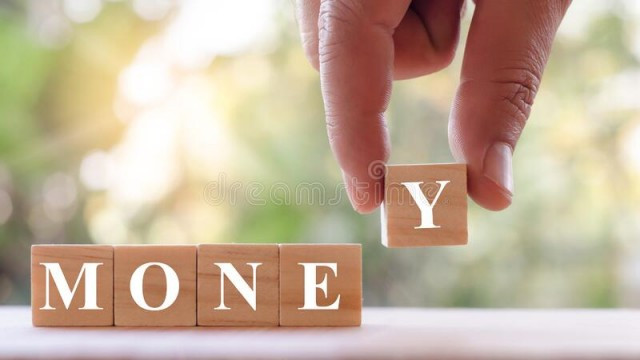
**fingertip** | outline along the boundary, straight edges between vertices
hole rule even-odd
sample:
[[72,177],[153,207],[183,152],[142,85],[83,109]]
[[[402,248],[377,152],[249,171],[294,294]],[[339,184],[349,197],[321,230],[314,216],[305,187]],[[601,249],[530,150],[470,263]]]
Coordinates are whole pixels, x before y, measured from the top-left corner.
[[369,214],[373,212],[380,206],[381,202],[381,200],[376,199],[372,198],[371,200],[365,202],[357,203],[358,202],[354,203],[352,201],[352,206],[355,211],[360,214]]
[[512,204],[513,198],[513,194],[505,189],[494,181],[480,173],[471,173],[470,171],[468,181],[468,192],[470,197],[479,205],[487,210],[496,211],[504,210]]
[[347,175],[343,170],[343,177],[348,197],[354,211],[360,214],[369,214],[376,210],[380,205],[383,200],[383,179],[368,179],[365,181],[360,181],[355,177]]
[[372,203],[362,204],[356,205],[352,204],[354,210],[358,213],[362,215],[370,214],[376,210],[380,205],[380,203],[376,203],[370,202]]

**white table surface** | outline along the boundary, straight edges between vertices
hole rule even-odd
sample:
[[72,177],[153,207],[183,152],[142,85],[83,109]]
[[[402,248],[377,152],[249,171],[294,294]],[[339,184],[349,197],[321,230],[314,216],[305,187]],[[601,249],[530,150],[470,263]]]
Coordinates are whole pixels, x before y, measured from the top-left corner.
[[0,358],[109,358],[158,359],[171,358],[246,359],[294,359],[351,358],[378,359],[403,358],[497,359],[640,359],[640,310],[502,310],[466,309],[367,308],[363,309],[363,325],[356,328],[210,328],[203,327],[185,328],[38,328],[31,326],[30,308],[0,306]]

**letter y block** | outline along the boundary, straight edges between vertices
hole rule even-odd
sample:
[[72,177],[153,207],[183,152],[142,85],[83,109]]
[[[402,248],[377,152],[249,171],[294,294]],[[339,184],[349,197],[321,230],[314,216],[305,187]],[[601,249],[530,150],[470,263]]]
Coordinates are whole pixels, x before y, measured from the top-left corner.
[[387,165],[385,181],[385,198],[381,213],[382,243],[388,247],[414,247],[444,245],[463,245],[467,243],[467,177],[466,164],[428,164],[426,165]]

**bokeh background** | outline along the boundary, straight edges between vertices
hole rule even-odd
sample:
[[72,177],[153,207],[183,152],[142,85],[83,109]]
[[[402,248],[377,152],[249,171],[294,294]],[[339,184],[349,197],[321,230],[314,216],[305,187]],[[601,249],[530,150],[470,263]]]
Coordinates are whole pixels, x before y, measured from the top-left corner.
[[[175,243],[258,242],[361,242],[364,246],[364,305],[508,307],[619,307],[640,305],[640,1],[575,0],[560,29],[531,118],[515,154],[515,199],[510,209],[496,214],[470,204],[470,244],[464,247],[391,250],[380,246],[379,213],[361,217],[352,211],[343,190],[339,201],[295,201],[284,194],[302,183],[311,188],[324,188],[331,198],[342,180],[326,139],[318,76],[305,60],[297,34],[293,5],[288,1],[139,0],[131,1],[81,0],[1,0],[0,5],[0,304],[29,304],[29,247],[38,243]],[[396,83],[388,115],[393,144],[392,163],[451,162],[445,125],[460,70],[462,48],[450,68],[428,77]],[[246,190],[233,199],[219,199],[236,184],[242,189],[279,189],[262,195],[264,201],[247,201]],[[463,25],[463,41],[469,24],[471,8]]]

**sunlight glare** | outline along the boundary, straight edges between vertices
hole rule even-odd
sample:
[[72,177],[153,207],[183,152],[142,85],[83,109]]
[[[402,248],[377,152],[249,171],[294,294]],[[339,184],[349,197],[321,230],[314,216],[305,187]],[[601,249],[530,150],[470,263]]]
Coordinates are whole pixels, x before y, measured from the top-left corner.
[[263,41],[265,36],[269,36],[273,29],[272,16],[274,5],[274,1],[250,0],[231,1],[213,0],[195,0],[183,3],[174,22],[167,29],[167,41],[172,54],[176,55],[179,64],[187,68],[194,68],[206,66],[213,57],[219,55],[231,55],[247,49],[251,46],[257,44],[259,39]]
[[163,57],[162,45],[157,41],[151,41],[144,46],[135,60],[130,66],[123,70],[119,78],[119,88],[124,97],[133,103],[139,105],[147,105],[165,98],[170,92],[173,87],[174,81],[171,75],[171,66]]
[[123,204],[136,206],[154,202],[160,200],[173,186],[177,180],[180,173],[177,163],[178,159],[178,145],[176,137],[180,130],[178,124],[177,117],[165,108],[159,108],[142,114],[133,120],[129,126],[121,144],[112,150],[114,166],[113,182],[109,187],[116,201]]
[[640,176],[640,121],[638,121],[631,129],[624,134],[622,139],[620,142],[623,161],[628,167],[633,172]]
[[110,155],[103,151],[93,151],[84,157],[81,163],[80,170],[80,180],[87,189],[92,190],[104,190],[108,187],[113,171],[113,167]]
[[77,23],[86,23],[91,21],[95,19],[100,12],[102,8],[102,0],[63,0],[63,7],[65,15],[71,20]]

